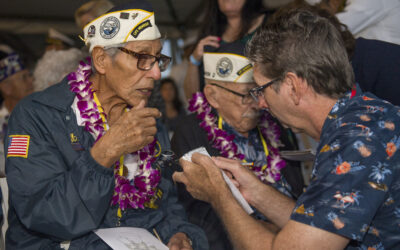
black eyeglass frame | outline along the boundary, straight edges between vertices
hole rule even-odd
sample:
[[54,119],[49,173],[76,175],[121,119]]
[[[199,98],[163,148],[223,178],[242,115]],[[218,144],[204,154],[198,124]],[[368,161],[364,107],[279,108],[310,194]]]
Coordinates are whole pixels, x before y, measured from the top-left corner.
[[[242,104],[249,104],[254,100],[250,98],[252,97],[249,93],[247,94],[243,94],[232,90],[222,86],[215,83],[209,83],[210,85],[215,86],[216,86],[229,92],[233,94],[242,98]],[[250,96],[249,100],[251,100],[251,102],[245,102],[244,100],[249,97]]]
[[[154,55],[138,53],[123,47],[115,47],[121,51],[134,57],[138,60],[137,63],[137,68],[144,71],[148,71],[152,69],[155,63],[158,62],[159,66],[161,72],[165,71],[168,67],[172,59],[172,58],[162,54],[159,56],[154,56]],[[143,60],[147,60],[153,58],[154,58],[154,60],[149,66],[149,68],[144,68],[140,66],[140,62]],[[164,62],[160,64],[160,61]],[[163,60],[167,60],[168,61],[163,61]]]
[[249,90],[249,93],[253,99],[257,102],[260,95],[263,95],[262,91],[273,84],[274,83],[280,80],[280,78],[277,78],[270,81],[263,85],[256,87],[253,88]]

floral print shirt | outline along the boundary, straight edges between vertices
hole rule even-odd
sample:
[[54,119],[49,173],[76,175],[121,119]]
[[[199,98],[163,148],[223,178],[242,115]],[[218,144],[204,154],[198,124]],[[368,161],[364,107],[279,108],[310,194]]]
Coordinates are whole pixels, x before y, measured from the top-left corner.
[[292,220],[307,224],[349,238],[350,242],[346,249],[400,249],[400,151],[400,108],[380,99],[369,93],[362,93],[361,88],[357,87],[337,101],[328,116],[323,126],[314,166],[311,182],[305,193],[301,195],[291,216]]

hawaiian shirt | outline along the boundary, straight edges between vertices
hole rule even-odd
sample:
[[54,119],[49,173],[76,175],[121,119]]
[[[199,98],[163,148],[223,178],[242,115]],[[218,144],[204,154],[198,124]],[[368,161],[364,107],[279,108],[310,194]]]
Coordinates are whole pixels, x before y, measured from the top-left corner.
[[[224,122],[223,125],[223,129],[229,134],[235,136],[233,141],[237,145],[239,153],[245,155],[246,162],[253,162],[255,166],[262,166],[267,164],[267,160],[261,140],[259,136],[258,128],[255,128],[249,131],[248,137],[245,137],[237,132],[233,127],[231,127],[228,123]],[[274,187],[282,193],[294,199],[296,196],[292,194],[292,189],[289,184],[286,180],[282,174],[281,176],[281,180],[271,184]]]
[[299,197],[291,217],[292,220],[307,224],[349,238],[350,242],[346,249],[400,249],[400,152],[397,152],[400,146],[400,108],[380,99],[369,93],[362,93],[358,86],[336,102],[329,114],[323,126],[313,171],[311,182],[305,193]]

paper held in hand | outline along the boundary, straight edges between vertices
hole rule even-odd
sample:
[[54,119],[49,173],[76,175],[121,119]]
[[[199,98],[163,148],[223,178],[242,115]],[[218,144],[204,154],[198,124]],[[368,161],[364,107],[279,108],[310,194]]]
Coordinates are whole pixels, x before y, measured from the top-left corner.
[[119,227],[115,228],[99,229],[94,231],[99,237],[113,249],[124,250],[142,249],[151,250],[168,250],[168,247],[159,240],[149,232],[143,228],[127,227]]
[[[249,214],[253,213],[253,210],[237,188],[232,182],[230,178],[226,175],[224,171],[221,170],[223,177],[225,181],[229,187],[232,193],[235,198],[245,211]],[[204,147],[200,147],[189,152],[182,156],[183,159],[191,162],[191,158],[193,154],[194,153],[198,153],[209,156],[210,157],[209,153],[207,151]]]

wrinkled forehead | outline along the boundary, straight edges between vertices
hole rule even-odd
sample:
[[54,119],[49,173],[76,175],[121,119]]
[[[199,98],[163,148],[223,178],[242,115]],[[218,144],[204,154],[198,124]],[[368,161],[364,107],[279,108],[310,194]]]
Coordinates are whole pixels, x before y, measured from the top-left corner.
[[155,40],[135,41],[133,41],[126,43],[125,48],[133,50],[138,53],[158,54],[161,52],[162,48],[162,44],[161,39],[157,39]]

